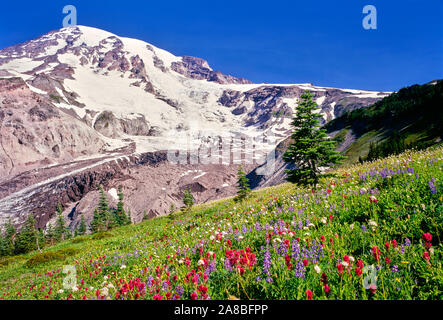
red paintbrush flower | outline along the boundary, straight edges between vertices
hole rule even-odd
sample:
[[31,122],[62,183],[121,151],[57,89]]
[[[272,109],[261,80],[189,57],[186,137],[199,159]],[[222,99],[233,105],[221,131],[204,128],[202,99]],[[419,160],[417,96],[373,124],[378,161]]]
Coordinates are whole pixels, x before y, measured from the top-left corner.
[[305,294],[307,298],[307,300],[312,300],[313,296],[313,292],[311,290],[307,290]]
[[337,265],[337,269],[339,274],[342,275],[344,268],[342,264],[341,263]]
[[330,290],[330,286],[326,284],[324,286],[324,290],[327,296],[328,294],[329,296]]
[[429,233],[424,233],[422,237],[423,240],[427,242],[431,242],[432,240],[432,235]]
[[377,246],[373,246],[372,249],[372,253],[374,258],[378,261],[379,261],[380,257],[380,250]]
[[327,276],[324,271],[321,276],[322,280],[321,280],[324,285],[328,284],[327,283]]

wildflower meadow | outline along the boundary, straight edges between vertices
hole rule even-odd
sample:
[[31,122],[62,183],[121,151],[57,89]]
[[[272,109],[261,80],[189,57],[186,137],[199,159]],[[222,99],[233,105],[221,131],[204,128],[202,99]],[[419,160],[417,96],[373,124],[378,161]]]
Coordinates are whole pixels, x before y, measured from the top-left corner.
[[421,151],[408,151],[399,155],[336,170],[335,177],[321,178],[318,189],[312,190],[287,184],[255,191],[244,202],[236,202],[231,198],[196,206],[188,212],[178,212],[134,225],[122,226],[103,233],[81,236],[42,250],[0,260],[0,299],[126,300],[131,299],[175,300],[248,299],[367,300],[442,299],[443,280],[442,263],[443,197],[443,147]]

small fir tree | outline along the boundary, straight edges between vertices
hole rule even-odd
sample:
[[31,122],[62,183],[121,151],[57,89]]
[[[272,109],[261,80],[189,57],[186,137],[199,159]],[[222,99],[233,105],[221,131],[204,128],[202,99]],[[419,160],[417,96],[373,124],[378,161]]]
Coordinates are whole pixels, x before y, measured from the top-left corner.
[[185,209],[188,213],[190,211],[194,203],[194,199],[192,194],[190,188],[186,188],[184,192],[184,197],[183,199],[185,207]]
[[309,185],[315,188],[321,175],[320,167],[328,166],[332,167],[337,164],[341,163],[344,158],[335,151],[335,142],[329,139],[324,129],[320,129],[320,115],[314,111],[319,109],[317,105],[312,99],[313,95],[307,90],[302,96],[297,108],[295,117],[293,118],[292,125],[294,129],[291,137],[293,141],[283,156],[284,161],[295,165],[295,168],[286,170],[288,181],[302,185]]
[[238,180],[237,184],[238,188],[237,195],[235,199],[237,201],[242,201],[248,197],[251,191],[249,185],[249,181],[241,165],[240,165],[237,172]]
[[47,243],[51,245],[53,245],[55,242],[55,235],[53,226],[50,223],[47,228],[45,236],[46,242]]
[[81,217],[80,224],[78,230],[78,235],[84,235],[86,233],[87,229],[85,220],[84,215],[85,214],[81,213]]
[[54,230],[54,235],[55,241],[59,242],[60,241],[65,239],[66,233],[66,226],[65,219],[62,214],[63,210],[60,203],[58,203],[57,208],[57,217]]
[[8,256],[12,256],[14,254],[14,250],[15,246],[14,243],[14,239],[16,235],[16,230],[11,220],[12,219],[9,219],[5,226],[5,230],[3,238],[4,246],[4,255]]
[[36,222],[33,214],[29,214],[19,233],[17,235],[15,241],[15,254],[21,254],[29,252],[37,249],[38,234],[37,230],[35,226]]
[[130,223],[129,219],[128,218],[124,209],[124,204],[123,199],[124,201],[124,196],[122,191],[122,187],[121,184],[118,188],[118,198],[119,200],[117,206],[117,211],[115,219],[118,226],[126,225]]

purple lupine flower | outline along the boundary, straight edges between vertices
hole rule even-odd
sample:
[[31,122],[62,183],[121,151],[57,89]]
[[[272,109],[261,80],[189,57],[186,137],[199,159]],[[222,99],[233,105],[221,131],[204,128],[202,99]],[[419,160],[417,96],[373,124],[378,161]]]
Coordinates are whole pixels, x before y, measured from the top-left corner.
[[405,246],[410,246],[411,245],[411,241],[407,238],[405,240]]
[[184,294],[184,290],[183,286],[179,285],[176,287],[176,291],[177,295],[181,296],[180,297]]
[[263,273],[270,275],[270,268],[272,263],[271,256],[269,249],[267,248],[264,254],[263,267]]
[[305,271],[306,271],[304,266],[302,262],[302,259],[299,259],[296,264],[295,269],[295,276],[299,278],[305,278]]
[[393,265],[392,269],[390,269],[394,272],[399,272],[398,267],[398,265]]
[[269,283],[273,283],[273,281],[272,277],[269,277],[265,280]]
[[361,226],[362,230],[363,231],[365,231],[363,232],[367,231],[367,227],[364,225]]
[[435,178],[433,177],[428,183],[430,189],[433,194],[435,194],[437,191],[435,185]]
[[155,279],[150,275],[147,280],[147,286],[150,287],[152,286],[152,281]]
[[224,265],[225,269],[228,271],[232,271],[232,268],[228,258],[225,258]]
[[217,267],[216,260],[212,260],[209,265],[209,272],[211,273],[216,271],[217,269]]

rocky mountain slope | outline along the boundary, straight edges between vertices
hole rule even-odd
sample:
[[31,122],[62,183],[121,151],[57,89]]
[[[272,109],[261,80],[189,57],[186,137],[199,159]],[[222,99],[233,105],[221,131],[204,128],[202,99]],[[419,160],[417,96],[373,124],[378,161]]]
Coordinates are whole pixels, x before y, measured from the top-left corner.
[[[218,161],[204,164],[202,159],[177,165],[168,160],[167,150],[187,150],[192,155],[203,149],[212,148],[218,154],[222,144],[229,144],[228,154],[256,160],[259,153],[265,155],[289,136],[291,116],[297,105],[297,98],[307,89],[314,93],[325,123],[349,111],[371,105],[390,93],[320,87],[309,84],[258,84],[213,70],[204,59],[186,56],[178,57],[143,41],[122,37],[92,27],[78,26],[53,31],[37,39],[0,50],[0,225],[10,218],[18,225],[30,211],[34,214],[42,228],[53,217],[56,203],[61,202],[73,226],[80,211],[91,217],[97,185],[104,185],[112,202],[115,189],[121,183],[127,198],[127,206],[132,210],[134,219],[141,220],[145,211],[151,216],[167,214],[170,204],[181,205],[181,194],[185,188],[191,187],[197,200],[204,201],[235,193],[235,173],[238,162],[231,157],[226,161]],[[263,137],[269,139],[254,150],[248,149],[238,137]],[[260,165],[259,161],[245,164],[249,171]]]

